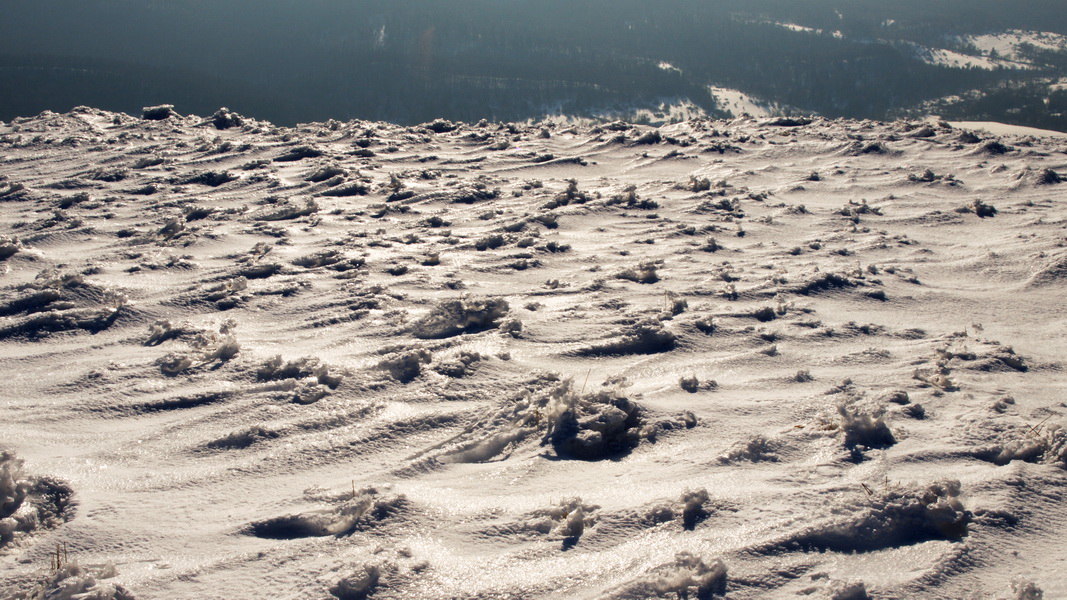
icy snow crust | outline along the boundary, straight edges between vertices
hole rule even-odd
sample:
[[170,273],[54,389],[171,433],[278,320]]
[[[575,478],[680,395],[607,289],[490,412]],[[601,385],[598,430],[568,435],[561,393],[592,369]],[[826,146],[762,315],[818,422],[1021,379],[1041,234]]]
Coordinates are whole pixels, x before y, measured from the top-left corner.
[[[619,123],[568,125],[324,123],[284,129],[227,111],[202,119],[157,106],[144,119],[83,108],[0,124],[0,443],[0,597],[61,597],[202,599],[339,598],[917,598],[1067,597],[1063,547],[1067,445],[1063,370],[1067,255],[1064,139],[977,134],[942,123],[884,123],[792,118],[689,121],[656,129]],[[62,568],[49,570],[58,545],[65,547]]]

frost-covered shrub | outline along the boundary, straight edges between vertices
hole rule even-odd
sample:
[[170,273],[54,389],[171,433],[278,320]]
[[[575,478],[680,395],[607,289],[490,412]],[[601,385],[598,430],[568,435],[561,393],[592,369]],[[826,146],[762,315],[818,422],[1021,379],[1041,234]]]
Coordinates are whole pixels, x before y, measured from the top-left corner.
[[1067,468],[1067,431],[1059,424],[1047,428],[1043,426],[1032,429],[1020,429],[1003,436],[997,445],[975,452],[976,457],[999,465],[1006,465],[1015,460],[1021,460],[1026,462],[1056,464]]
[[565,538],[577,538],[583,535],[586,528],[595,525],[596,519],[593,515],[600,507],[596,505],[584,504],[579,497],[561,499],[558,504],[546,509],[538,510],[529,515],[524,524],[524,528],[546,534],[553,534]]
[[225,107],[221,107],[211,116],[211,121],[215,128],[219,130],[223,130],[236,127],[240,127],[244,125],[244,118],[238,114]]
[[421,339],[440,339],[467,333],[472,333],[497,327],[509,311],[509,304],[504,299],[464,299],[443,301],[436,306],[426,315],[411,325],[411,331],[414,336]]
[[740,461],[749,461],[753,462],[768,461],[778,461],[777,451],[781,445],[780,443],[769,439],[761,435],[758,435],[746,442],[740,442],[736,444],[724,455],[719,458],[719,462],[728,463]]
[[363,565],[362,570],[357,572],[342,579],[329,589],[329,593],[340,600],[365,600],[370,597],[380,583],[381,571],[378,566],[370,565]]
[[687,491],[682,494],[681,501],[683,506],[682,510],[683,526],[686,530],[693,530],[699,522],[706,518],[709,514],[705,508],[710,499],[709,494],[705,488]]
[[113,564],[109,563],[100,568],[82,567],[75,561],[63,565],[36,585],[35,589],[9,596],[6,600],[135,600],[135,596],[123,586],[106,580],[116,577],[118,573]]
[[657,271],[657,265],[653,263],[642,263],[636,267],[626,269],[616,274],[616,278],[643,284],[652,284],[660,281]]
[[322,156],[323,152],[319,149],[308,146],[297,146],[290,149],[283,154],[274,159],[275,162],[293,162],[309,158],[317,158]]
[[165,120],[172,117],[179,117],[180,115],[174,111],[174,105],[164,104],[165,105],[160,105],[142,108],[142,120],[153,120],[157,121],[161,120]]
[[699,389],[700,383],[698,378],[694,376],[690,376],[686,377],[684,376],[679,380],[679,384],[682,389],[690,393],[696,393]]
[[642,421],[638,405],[629,399],[608,391],[583,396],[576,394],[569,388],[557,391],[545,407],[544,416],[548,426],[543,442],[551,443],[558,455],[585,460],[596,460],[627,452],[640,442]]
[[306,357],[290,361],[284,361],[280,355],[276,355],[261,365],[256,372],[256,378],[260,381],[275,381],[287,379],[301,379],[314,377],[318,383],[334,389],[339,386],[343,378],[341,375],[331,374],[329,366],[321,363],[319,359],[311,357]]
[[653,319],[645,319],[620,331],[615,340],[606,343],[578,349],[574,353],[580,356],[602,356],[636,354],[653,354],[673,350],[677,344],[677,336],[672,332],[666,329],[660,321]]
[[827,593],[830,600],[871,600],[866,588],[865,582],[859,581],[845,581],[835,580],[827,586]]
[[0,452],[0,549],[19,542],[21,538],[25,537],[40,529],[45,529],[54,527],[67,518],[73,492],[66,484],[48,477],[26,477],[23,472],[23,462],[8,452]]
[[890,446],[896,443],[894,436],[884,420],[884,415],[881,410],[866,412],[856,406],[843,403],[837,407],[840,419],[838,425],[840,430],[844,435],[844,445],[851,449],[861,446],[867,448],[882,448]]
[[343,496],[333,499],[339,503],[334,507],[304,513],[281,516],[251,523],[245,532],[257,537],[269,539],[298,539],[303,538],[347,535],[372,526],[394,515],[403,509],[407,501],[403,495],[383,496],[374,488],[365,488],[354,494],[345,493]]
[[12,236],[0,235],[0,260],[5,260],[14,255],[22,249],[22,245],[18,238]]
[[467,375],[474,367],[478,362],[484,359],[480,353],[463,350],[456,355],[437,364],[432,368],[437,372],[450,378],[461,378]]
[[867,552],[919,543],[930,540],[957,540],[967,535],[968,524],[972,521],[972,513],[966,510],[959,499],[960,481],[944,480],[919,489],[890,488],[879,493],[861,494],[862,498],[853,496],[832,509],[835,514],[853,516],[838,517],[828,523],[817,525],[773,545],[810,550],[844,552]]
[[708,564],[698,556],[685,551],[676,555],[674,563],[657,568],[657,577],[649,587],[657,597],[672,594],[677,598],[688,598],[691,593],[698,598],[707,598],[712,596],[725,594],[727,581],[727,568],[721,559],[717,559]]
[[402,383],[409,383],[421,374],[422,365],[431,363],[431,353],[424,349],[416,349],[394,355],[380,361],[377,367],[386,372],[393,378]]

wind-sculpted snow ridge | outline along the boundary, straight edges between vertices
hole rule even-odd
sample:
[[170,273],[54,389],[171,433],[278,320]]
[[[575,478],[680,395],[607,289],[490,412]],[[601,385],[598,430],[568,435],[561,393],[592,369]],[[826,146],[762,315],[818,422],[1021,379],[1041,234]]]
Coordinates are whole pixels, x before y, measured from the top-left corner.
[[1067,154],[1061,137],[998,137],[937,122],[836,121],[817,118],[696,120],[655,128],[618,122],[583,125],[431,122],[415,127],[356,121],[280,127],[225,109],[203,119],[164,105],[136,117],[81,107],[0,124],[0,434],[3,447],[0,508],[0,598],[18,597],[313,598],[914,598],[1067,596],[1058,558],[1067,517],[1067,416],[1062,391]]

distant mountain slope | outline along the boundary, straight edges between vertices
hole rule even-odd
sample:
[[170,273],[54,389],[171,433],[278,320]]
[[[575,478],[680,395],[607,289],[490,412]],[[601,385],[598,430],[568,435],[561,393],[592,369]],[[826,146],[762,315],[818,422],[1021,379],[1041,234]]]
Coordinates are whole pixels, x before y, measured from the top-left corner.
[[[718,105],[709,87],[734,89],[761,104],[786,106],[831,117],[891,118],[938,99],[1011,83],[1018,85],[1067,75],[1067,22],[1060,3],[943,0],[936,3],[904,1],[881,7],[857,0],[754,0],[741,6],[725,0],[608,0],[517,2],[454,0],[449,2],[364,0],[260,1],[252,11],[244,2],[195,0],[167,3],[106,0],[12,0],[5,8],[5,31],[0,48],[0,119],[87,104],[125,111],[166,100],[186,112],[205,112],[223,104],[286,124],[316,120],[361,118],[411,124],[441,117],[463,121],[536,119],[555,114],[591,116],[629,112],[632,119],[658,111],[663,104],[687,104],[714,116],[732,112]],[[1014,114],[1000,113],[995,118],[1050,121],[1027,104]]]

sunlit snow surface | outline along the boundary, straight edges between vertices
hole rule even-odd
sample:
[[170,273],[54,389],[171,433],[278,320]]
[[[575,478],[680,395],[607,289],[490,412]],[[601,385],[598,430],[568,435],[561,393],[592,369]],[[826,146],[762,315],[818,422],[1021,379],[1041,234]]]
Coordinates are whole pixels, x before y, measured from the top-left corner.
[[[600,598],[700,597],[759,598],[1022,598],[1028,588],[1064,598],[1064,354],[1067,160],[1063,137],[977,134],[945,124],[749,118],[663,126],[435,124],[410,128],[367,122],[315,124],[286,129],[230,114],[146,120],[89,109],[0,123],[0,373],[0,444],[25,464],[0,490],[14,498],[19,480],[37,484],[21,505],[56,510],[14,532],[0,555],[0,598],[48,585],[51,554],[64,543],[70,559],[97,570],[138,598]],[[72,489],[71,507],[48,493]]]

